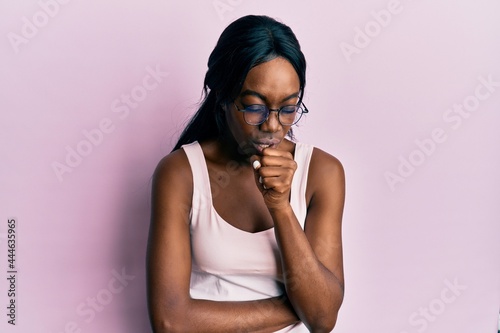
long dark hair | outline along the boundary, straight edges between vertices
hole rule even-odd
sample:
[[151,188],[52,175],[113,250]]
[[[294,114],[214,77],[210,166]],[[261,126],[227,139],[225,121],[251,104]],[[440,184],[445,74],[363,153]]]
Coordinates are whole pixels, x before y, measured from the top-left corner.
[[[172,151],[179,149],[182,145],[197,141],[217,138],[228,133],[227,124],[223,115],[222,105],[234,100],[240,92],[244,81],[250,69],[262,63],[278,57],[283,57],[291,63],[298,75],[300,83],[300,102],[304,91],[306,80],[305,74],[306,68],[306,62],[298,41],[292,30],[286,25],[266,16],[249,15],[232,22],[222,33],[208,60],[208,70],[204,78],[203,100],[199,109],[189,122]],[[293,133],[289,132],[289,136],[293,137]]]

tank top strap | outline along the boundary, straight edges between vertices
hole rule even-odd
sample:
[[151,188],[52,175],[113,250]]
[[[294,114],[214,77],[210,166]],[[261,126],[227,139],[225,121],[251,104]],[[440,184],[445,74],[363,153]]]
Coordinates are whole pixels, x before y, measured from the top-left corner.
[[[204,219],[206,214],[212,210],[212,196],[210,188],[210,180],[208,170],[203,152],[199,144],[196,140],[195,142],[188,144],[182,146],[188,159],[191,169],[193,177],[193,190],[192,207],[190,215],[190,219],[192,224]],[[314,146],[297,142],[295,150],[294,159],[298,165],[292,181],[290,203],[300,224],[304,228],[305,219],[307,214],[307,205],[305,197],[310,160]]]
[[297,164],[297,169],[293,177],[291,189],[291,197],[290,202],[297,218],[303,228],[304,228],[305,220],[307,213],[306,192],[309,166],[314,146],[308,144],[297,142],[296,144],[294,158]]
[[202,149],[199,143],[196,141],[192,143],[184,145],[181,147],[184,151],[188,159],[190,165],[193,178],[193,193],[190,217],[191,224],[197,223],[203,217],[199,215],[204,215],[211,211],[212,201],[212,197],[210,187],[210,182],[208,170]]

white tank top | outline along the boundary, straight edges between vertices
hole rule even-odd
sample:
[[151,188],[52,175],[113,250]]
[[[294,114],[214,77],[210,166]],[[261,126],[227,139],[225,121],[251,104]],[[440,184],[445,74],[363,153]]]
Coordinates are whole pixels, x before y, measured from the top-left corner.
[[[182,146],[188,158],[193,176],[193,186],[192,208],[190,214],[190,222],[192,265],[190,292],[192,298],[219,301],[241,301],[262,299],[282,295],[284,290],[280,256],[273,228],[255,233],[248,232],[237,228],[222,219],[216,211],[213,204],[208,171],[202,149],[198,142]],[[306,200],[305,196],[309,164],[311,158],[313,147],[306,144],[296,143],[294,158],[298,166],[292,181],[291,192],[291,206],[303,229],[307,210]],[[278,332],[308,332],[306,327],[301,323],[281,330]]]

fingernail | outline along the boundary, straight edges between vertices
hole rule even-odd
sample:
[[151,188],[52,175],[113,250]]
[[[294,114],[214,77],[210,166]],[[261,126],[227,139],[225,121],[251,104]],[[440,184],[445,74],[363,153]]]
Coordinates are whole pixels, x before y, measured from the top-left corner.
[[261,163],[257,160],[255,160],[252,164],[253,168],[256,170],[257,170],[261,167]]
[[263,184],[262,183],[263,181],[261,176],[259,176],[259,183]]

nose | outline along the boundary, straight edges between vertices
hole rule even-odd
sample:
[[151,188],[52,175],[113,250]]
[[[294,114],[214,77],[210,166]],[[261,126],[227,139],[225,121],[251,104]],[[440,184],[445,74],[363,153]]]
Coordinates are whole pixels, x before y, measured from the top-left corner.
[[273,133],[278,132],[281,128],[281,123],[279,122],[278,115],[278,110],[270,110],[269,115],[265,122],[260,125],[260,130],[264,132]]

